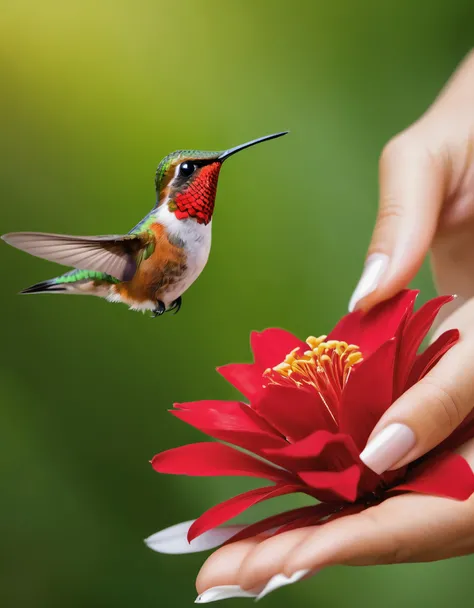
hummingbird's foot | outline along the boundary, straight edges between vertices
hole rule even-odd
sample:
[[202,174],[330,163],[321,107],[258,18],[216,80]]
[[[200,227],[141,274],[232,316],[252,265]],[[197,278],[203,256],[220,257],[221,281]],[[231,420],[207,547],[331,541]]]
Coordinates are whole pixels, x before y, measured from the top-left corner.
[[175,310],[174,314],[177,314],[179,311],[181,307],[182,303],[182,298],[180,295],[177,299],[172,302],[171,306],[168,310],[168,312],[171,311]]
[[153,311],[153,318],[163,315],[166,310],[166,308],[163,302],[159,300],[158,300],[156,308]]

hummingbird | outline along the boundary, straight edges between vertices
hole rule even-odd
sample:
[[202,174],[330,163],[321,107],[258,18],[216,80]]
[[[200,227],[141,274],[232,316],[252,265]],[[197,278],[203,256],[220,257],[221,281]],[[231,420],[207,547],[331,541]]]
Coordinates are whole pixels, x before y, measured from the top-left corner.
[[154,318],[168,311],[180,311],[182,295],[200,275],[208,260],[211,244],[211,228],[220,169],[225,160],[240,151],[265,141],[280,137],[289,132],[285,131],[265,136],[223,151],[178,150],[165,157],[158,166],[155,177],[156,203],[152,210],[128,234],[103,236],[75,236],[36,232],[20,232],[5,234],[1,239],[14,247],[46,260],[73,267],[71,271],[24,289],[21,294],[52,293],[94,295],[112,302],[126,303],[131,310],[152,311]]

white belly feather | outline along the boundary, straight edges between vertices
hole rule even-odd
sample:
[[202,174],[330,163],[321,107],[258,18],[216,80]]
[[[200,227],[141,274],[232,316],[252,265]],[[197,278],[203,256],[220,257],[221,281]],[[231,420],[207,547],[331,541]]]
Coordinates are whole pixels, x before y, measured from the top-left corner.
[[[189,288],[202,272],[208,260],[211,244],[211,221],[208,225],[200,224],[192,219],[178,220],[174,214],[168,210],[167,205],[162,205],[157,211],[156,217],[157,221],[165,226],[170,240],[175,240],[182,244],[186,257],[186,269],[181,278],[172,285],[163,297],[163,303],[167,308]],[[155,310],[157,303],[150,300],[138,303],[127,302],[111,287],[107,299],[112,302],[123,302],[129,305],[131,310]]]
[[169,218],[167,223],[163,222],[167,227],[170,238],[177,237],[184,243],[184,249],[186,256],[186,264],[187,268],[181,279],[172,285],[168,292],[165,294],[164,303],[167,307],[175,300],[185,292],[200,275],[207,263],[210,251],[211,243],[211,222],[207,225],[197,223],[196,221],[191,219],[181,220],[177,220],[174,214],[168,213]]

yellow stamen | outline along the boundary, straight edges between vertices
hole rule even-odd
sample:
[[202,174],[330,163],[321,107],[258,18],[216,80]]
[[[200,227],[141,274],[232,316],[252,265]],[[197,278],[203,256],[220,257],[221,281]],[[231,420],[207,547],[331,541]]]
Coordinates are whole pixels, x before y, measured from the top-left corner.
[[294,386],[300,388],[307,388],[315,390],[321,397],[333,419],[336,421],[338,403],[343,389],[353,368],[364,360],[358,346],[342,341],[332,340],[326,341],[326,336],[315,337],[311,335],[306,341],[309,349],[302,352],[299,347],[294,349],[286,356],[284,361],[272,368],[265,371],[264,376],[268,379],[270,384],[275,384],[283,386]]

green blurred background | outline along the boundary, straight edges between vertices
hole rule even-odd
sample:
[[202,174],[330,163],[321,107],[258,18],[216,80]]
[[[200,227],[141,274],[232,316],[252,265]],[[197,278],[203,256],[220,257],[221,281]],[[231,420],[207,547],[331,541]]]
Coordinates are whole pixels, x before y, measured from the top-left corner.
[[[289,137],[259,146],[232,159],[221,172],[211,258],[203,275],[185,296],[181,314],[155,320],[96,299],[52,296],[16,297],[19,289],[59,273],[56,266],[3,246],[1,385],[0,606],[21,608],[190,606],[195,598],[193,580],[205,555],[163,556],[147,550],[141,539],[163,527],[195,517],[213,504],[251,486],[248,480],[159,477],[147,461],[161,449],[201,439],[200,434],[166,414],[173,401],[235,397],[233,390],[213,371],[218,364],[249,360],[248,331],[276,325],[286,327],[302,337],[326,332],[343,313],[360,271],[376,211],[378,154],[386,141],[422,114],[474,40],[473,0],[325,1],[122,0],[106,1],[0,1],[0,96],[1,182],[0,231],[39,230],[83,234],[122,233],[132,227],[154,204],[153,178],[156,165],[165,154],[177,148],[222,149],[274,131],[291,129]],[[439,564],[362,569],[334,568],[305,583],[281,590],[265,600],[268,606],[298,605],[379,607],[472,604],[472,557]],[[426,299],[433,293],[427,268],[416,281]],[[282,507],[277,502],[258,511],[258,516]],[[292,497],[284,506],[300,504]]]

